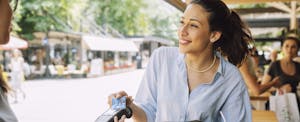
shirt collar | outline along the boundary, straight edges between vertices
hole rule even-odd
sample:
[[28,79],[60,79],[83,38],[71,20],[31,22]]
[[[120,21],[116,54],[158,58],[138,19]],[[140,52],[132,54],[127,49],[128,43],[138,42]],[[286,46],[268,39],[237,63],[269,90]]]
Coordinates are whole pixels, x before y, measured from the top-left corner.
[[225,68],[224,69],[225,65],[225,60],[218,51],[217,53],[216,51],[216,56],[219,57],[220,61],[220,63],[218,67],[217,73],[218,73],[222,76],[224,76]]

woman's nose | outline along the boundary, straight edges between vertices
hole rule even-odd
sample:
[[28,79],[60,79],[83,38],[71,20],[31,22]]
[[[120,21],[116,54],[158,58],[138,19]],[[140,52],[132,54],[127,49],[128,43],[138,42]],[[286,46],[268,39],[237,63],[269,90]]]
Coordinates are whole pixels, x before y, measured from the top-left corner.
[[188,34],[187,30],[187,26],[186,25],[182,25],[179,30],[180,36],[187,36]]

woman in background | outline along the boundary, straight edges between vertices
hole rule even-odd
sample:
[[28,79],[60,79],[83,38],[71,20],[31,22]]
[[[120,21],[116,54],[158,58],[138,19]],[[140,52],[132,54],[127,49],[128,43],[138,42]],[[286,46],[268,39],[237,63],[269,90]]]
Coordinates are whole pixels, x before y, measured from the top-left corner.
[[11,71],[11,85],[13,89],[14,97],[14,103],[18,103],[19,96],[18,98],[18,96],[20,92],[24,100],[25,98],[25,93],[23,89],[22,88],[22,83],[24,79],[24,59],[20,50],[16,49],[12,51],[12,57],[10,61],[10,66],[9,64]]
[[[240,71],[250,92],[252,94],[257,96],[263,93],[280,82],[279,79],[279,77],[272,79],[272,81],[264,84],[259,84],[259,82],[261,82],[258,77],[258,73],[256,73],[259,68],[258,63],[256,58],[258,58],[256,53],[252,53],[254,52],[254,50],[250,50],[250,52],[246,59],[239,68]],[[255,49],[254,47],[253,49]]]
[[[264,75],[262,84],[267,84],[271,81],[275,79],[277,77],[279,77],[280,81],[281,82],[277,85],[274,86],[278,88],[278,89],[281,95],[284,92],[292,92],[296,94],[297,97],[297,87],[300,81],[300,63],[293,61],[293,58],[297,56],[297,53],[299,49],[299,39],[298,39],[294,37],[288,37],[283,40],[281,49],[283,54],[283,58],[272,63],[271,63],[269,68],[267,72],[268,73]],[[299,98],[297,98],[298,102],[298,108],[300,108],[299,102]]]

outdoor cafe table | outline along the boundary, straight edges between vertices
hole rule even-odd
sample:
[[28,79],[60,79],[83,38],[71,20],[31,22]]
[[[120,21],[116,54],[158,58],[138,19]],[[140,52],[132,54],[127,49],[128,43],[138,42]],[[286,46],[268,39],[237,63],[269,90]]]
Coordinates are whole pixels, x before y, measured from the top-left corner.
[[278,122],[276,116],[275,112],[271,111],[257,110],[253,110],[252,112],[252,116],[253,122]]

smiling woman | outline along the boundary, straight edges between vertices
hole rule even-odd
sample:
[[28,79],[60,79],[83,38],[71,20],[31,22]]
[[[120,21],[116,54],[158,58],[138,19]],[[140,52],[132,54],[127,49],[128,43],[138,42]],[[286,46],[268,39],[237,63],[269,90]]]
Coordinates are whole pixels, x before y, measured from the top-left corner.
[[[252,122],[251,109],[248,92],[240,73],[235,65],[240,65],[248,53],[248,46],[252,40],[249,30],[234,11],[229,10],[227,6],[220,0],[192,0],[184,12],[183,16],[179,18],[181,24],[178,28],[179,48],[175,47],[163,47],[155,50],[152,54],[143,79],[140,84],[140,86],[134,101],[125,91],[115,93],[109,96],[108,102],[111,106],[112,98],[120,98],[125,95],[128,100],[128,105],[133,111],[133,119],[137,121],[161,122],[162,121],[192,121],[215,122],[223,121],[236,122]],[[228,60],[224,59],[224,55]]]

